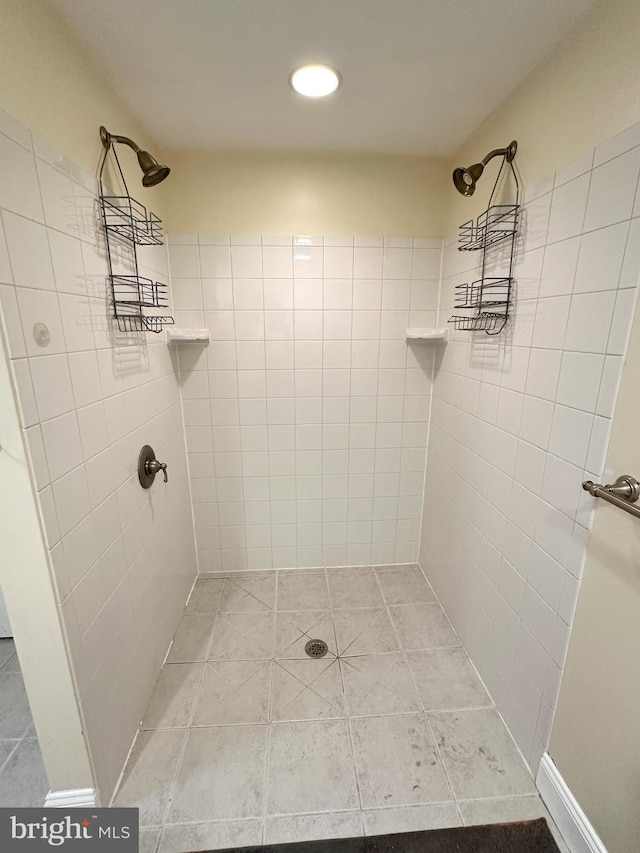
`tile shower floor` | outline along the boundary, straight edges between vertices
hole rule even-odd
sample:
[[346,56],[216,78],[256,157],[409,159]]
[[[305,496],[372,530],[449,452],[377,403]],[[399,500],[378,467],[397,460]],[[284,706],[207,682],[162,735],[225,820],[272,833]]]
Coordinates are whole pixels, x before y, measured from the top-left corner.
[[0,807],[43,807],[49,787],[38,741],[36,736],[22,675],[12,639],[0,639]]
[[[530,774],[428,583],[417,566],[285,571],[202,577],[197,581],[160,676],[113,804],[140,807],[141,851],[171,853],[267,843],[404,831],[537,817],[545,814]],[[309,637],[324,640],[330,649],[324,658],[307,658],[304,647]]]

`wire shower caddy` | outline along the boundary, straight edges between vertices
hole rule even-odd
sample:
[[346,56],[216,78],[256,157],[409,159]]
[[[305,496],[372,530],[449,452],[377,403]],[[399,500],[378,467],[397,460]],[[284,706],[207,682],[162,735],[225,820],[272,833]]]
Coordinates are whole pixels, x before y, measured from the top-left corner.
[[[455,288],[454,305],[456,309],[468,309],[474,313],[452,315],[448,321],[459,331],[483,331],[488,335],[497,335],[504,329],[508,321],[513,297],[515,248],[519,219],[521,188],[513,162],[505,157],[502,163],[492,190],[488,208],[474,220],[463,223],[459,228],[459,251],[482,251],[480,278],[470,283],[459,284]],[[491,276],[487,274],[487,249],[503,242],[510,240],[508,274],[504,276]],[[511,172],[516,186],[515,204],[501,205],[493,203],[497,189],[508,168]]]
[[[162,221],[143,205],[130,196],[126,181],[114,145],[104,151],[99,173],[101,221],[105,232],[108,275],[113,316],[120,332],[147,332],[160,333],[165,326],[174,324],[174,318],[168,315],[148,314],[142,309],[161,309],[169,307],[169,297],[167,285],[142,276],[139,272],[138,246],[163,245]],[[126,195],[114,195],[106,193],[103,181],[103,174],[109,150],[113,155]],[[112,240],[120,240],[131,248],[133,272],[129,274],[115,274],[114,269]]]

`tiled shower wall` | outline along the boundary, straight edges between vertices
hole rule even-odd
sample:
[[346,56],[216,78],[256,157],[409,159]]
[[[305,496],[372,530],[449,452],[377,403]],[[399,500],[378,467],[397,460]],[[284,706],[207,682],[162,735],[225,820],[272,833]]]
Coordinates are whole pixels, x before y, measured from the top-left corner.
[[[107,298],[105,249],[96,207],[96,182],[4,113],[0,113],[0,302],[6,338],[63,622],[69,645],[87,739],[103,805],[107,804],[122,768],[196,572],[196,566],[179,387],[167,343],[153,335],[119,334],[113,327]],[[136,476],[138,452],[146,442],[154,446],[159,458],[168,462],[169,484],[157,480],[149,491],[142,490]],[[147,274],[167,280],[166,248],[160,247],[141,254]],[[33,335],[35,323],[46,324],[51,339],[46,344]]]
[[[625,472],[604,470],[606,448],[635,304],[640,264],[640,198],[636,190],[640,165],[640,126],[634,127],[560,170],[547,182],[526,189],[516,268],[517,292],[512,330],[493,339],[484,334],[454,333],[436,364],[427,474],[421,561],[440,599],[534,772],[548,741],[596,501],[581,489],[583,479],[609,479]],[[444,259],[441,323],[452,313],[454,285],[478,278],[472,253],[458,252],[454,235],[447,242]]]
[[179,358],[200,571],[405,563],[417,559],[433,360],[433,344],[406,344],[406,326],[433,326],[436,313],[442,240],[299,236],[294,237],[181,235],[170,238],[170,261],[177,324],[211,330],[211,343],[180,345]]

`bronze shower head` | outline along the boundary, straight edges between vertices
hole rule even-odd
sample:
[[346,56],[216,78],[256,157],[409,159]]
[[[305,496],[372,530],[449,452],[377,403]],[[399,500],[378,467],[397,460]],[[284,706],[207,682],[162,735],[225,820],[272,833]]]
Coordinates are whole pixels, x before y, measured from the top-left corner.
[[170,173],[170,168],[165,165],[160,165],[154,157],[148,152],[140,148],[134,141],[127,137],[123,136],[110,134],[103,125],[100,128],[100,135],[102,143],[105,149],[108,149],[114,142],[126,144],[136,152],[139,164],[143,174],[142,184],[146,187],[155,186],[166,178]]
[[467,197],[471,196],[475,192],[476,184],[483,172],[485,167],[490,160],[497,156],[504,156],[507,162],[511,162],[515,157],[517,149],[517,141],[512,141],[508,147],[500,149],[494,149],[480,162],[467,167],[459,167],[454,170],[452,176],[455,187],[461,194]]

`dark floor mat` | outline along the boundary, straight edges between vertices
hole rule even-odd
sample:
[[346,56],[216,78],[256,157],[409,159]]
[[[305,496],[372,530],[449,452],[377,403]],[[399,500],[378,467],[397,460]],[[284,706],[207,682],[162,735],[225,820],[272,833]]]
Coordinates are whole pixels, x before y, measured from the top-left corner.
[[215,853],[560,853],[544,818],[532,821],[466,827],[462,827],[376,836],[236,848],[230,848]]

